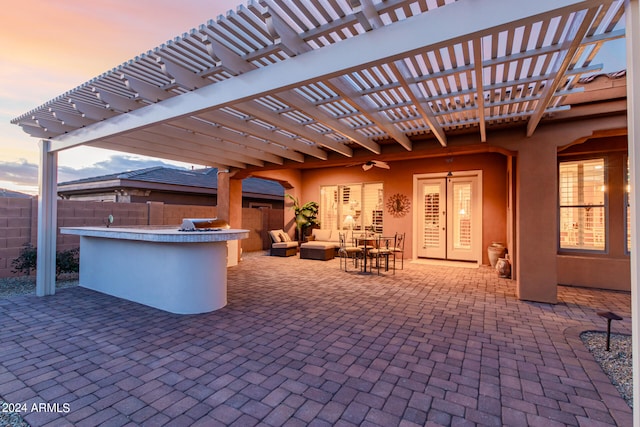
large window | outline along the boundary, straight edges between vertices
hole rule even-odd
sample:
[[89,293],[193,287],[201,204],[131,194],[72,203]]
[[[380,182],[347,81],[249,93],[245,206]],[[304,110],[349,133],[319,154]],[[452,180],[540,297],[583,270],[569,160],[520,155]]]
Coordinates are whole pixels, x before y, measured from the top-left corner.
[[568,249],[601,251],[605,250],[606,236],[606,205],[605,160],[601,158],[594,159],[560,162],[559,169],[560,229],[560,249]]
[[359,230],[373,230],[377,232],[382,232],[383,226],[383,183],[359,183],[357,184],[326,186],[321,186],[320,219],[321,228],[325,229],[342,230],[346,229]]

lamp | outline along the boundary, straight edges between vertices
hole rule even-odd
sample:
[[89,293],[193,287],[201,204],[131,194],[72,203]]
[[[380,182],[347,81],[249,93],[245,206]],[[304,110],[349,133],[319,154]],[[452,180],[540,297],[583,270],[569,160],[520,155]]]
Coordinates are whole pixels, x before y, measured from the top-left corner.
[[354,223],[355,222],[353,216],[349,215],[347,215],[344,220],[343,222],[343,226],[347,227],[350,230],[352,230]]

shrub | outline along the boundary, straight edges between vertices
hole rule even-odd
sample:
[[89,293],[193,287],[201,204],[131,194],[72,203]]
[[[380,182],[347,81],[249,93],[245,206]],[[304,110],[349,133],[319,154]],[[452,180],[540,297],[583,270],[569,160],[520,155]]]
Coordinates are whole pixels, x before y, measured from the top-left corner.
[[[12,261],[12,273],[22,273],[27,276],[31,275],[31,271],[36,271],[37,263],[37,248],[33,247],[30,243],[26,243],[17,258]],[[77,273],[79,270],[79,262],[78,258],[79,252],[79,248],[69,249],[70,250],[58,251],[56,254],[56,278],[65,273]]]
[[30,272],[36,270],[37,253],[37,249],[30,244],[31,243],[26,243],[21,250],[20,254],[17,258],[12,261],[12,272],[16,273],[20,272],[28,276],[32,273]]
[[62,274],[69,273],[79,273],[79,260],[78,262],[79,249],[77,248],[71,249],[57,252],[56,257],[56,277],[58,277]]

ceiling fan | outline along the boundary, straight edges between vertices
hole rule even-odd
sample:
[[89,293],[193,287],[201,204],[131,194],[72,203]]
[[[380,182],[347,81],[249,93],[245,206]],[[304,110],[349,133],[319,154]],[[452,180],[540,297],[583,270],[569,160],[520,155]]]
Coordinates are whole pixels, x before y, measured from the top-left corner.
[[390,169],[390,167],[386,162],[382,161],[374,160],[370,160],[365,163],[361,164],[364,171],[367,171],[373,167],[377,167],[385,169]]

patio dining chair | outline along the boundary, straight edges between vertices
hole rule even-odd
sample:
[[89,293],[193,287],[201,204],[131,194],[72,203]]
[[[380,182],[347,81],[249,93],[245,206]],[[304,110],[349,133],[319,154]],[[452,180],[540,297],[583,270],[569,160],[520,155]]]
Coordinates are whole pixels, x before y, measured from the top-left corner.
[[363,257],[363,250],[360,248],[351,244],[351,245],[347,243],[347,238],[345,233],[339,233],[339,242],[340,246],[338,251],[340,258],[340,268],[342,269],[343,258],[344,260],[344,270],[348,272],[347,265],[349,259],[353,259],[354,267],[358,269],[358,260]]
[[401,261],[401,270],[403,270],[404,251],[405,235],[407,233],[400,233],[396,232],[395,235],[393,250],[394,256],[394,271],[395,269],[395,263],[397,254],[399,254]]
[[393,250],[394,248],[395,237],[390,237],[378,236],[375,247],[368,251],[368,255],[371,259],[371,270],[373,267],[373,260],[376,259],[376,266],[378,274],[380,274],[381,258],[385,263],[385,270],[389,269],[390,258],[394,256],[394,265],[393,270],[395,275],[395,254]]

